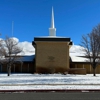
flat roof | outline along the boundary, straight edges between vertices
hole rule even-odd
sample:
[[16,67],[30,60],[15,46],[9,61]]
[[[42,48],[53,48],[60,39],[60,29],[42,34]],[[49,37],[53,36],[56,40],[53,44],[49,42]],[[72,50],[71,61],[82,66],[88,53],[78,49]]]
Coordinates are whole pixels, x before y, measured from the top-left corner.
[[68,38],[63,37],[65,38],[61,37],[34,37],[34,41],[52,41],[50,42],[54,41],[58,41],[62,42],[60,41],[65,42],[71,42],[71,40],[72,39]]

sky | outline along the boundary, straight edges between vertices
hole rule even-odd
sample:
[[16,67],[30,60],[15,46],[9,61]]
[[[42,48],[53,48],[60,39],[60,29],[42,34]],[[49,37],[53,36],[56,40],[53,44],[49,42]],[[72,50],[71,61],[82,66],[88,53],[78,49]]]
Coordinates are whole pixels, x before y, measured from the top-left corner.
[[[0,31],[1,35],[0,38],[5,38],[5,36],[14,37],[18,38],[20,42],[26,41],[31,42],[34,40],[34,37],[43,36],[48,36],[49,34],[49,30],[51,22],[51,15],[52,5],[54,9],[55,26],[57,31],[56,32],[57,36],[68,37],[72,38],[71,39],[74,43],[76,45],[80,44],[81,38],[83,34],[87,34],[91,32],[93,28],[93,27],[97,26],[100,22],[100,0],[0,0]],[[12,27],[12,22],[13,24],[13,28]],[[13,32],[12,33],[12,28],[13,30]]]

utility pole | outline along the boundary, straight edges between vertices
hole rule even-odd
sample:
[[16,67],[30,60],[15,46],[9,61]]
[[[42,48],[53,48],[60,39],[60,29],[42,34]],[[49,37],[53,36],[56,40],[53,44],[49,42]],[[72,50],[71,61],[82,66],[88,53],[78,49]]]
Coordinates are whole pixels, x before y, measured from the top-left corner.
[[14,29],[13,31],[14,25],[14,21],[12,21],[12,36],[13,38]]

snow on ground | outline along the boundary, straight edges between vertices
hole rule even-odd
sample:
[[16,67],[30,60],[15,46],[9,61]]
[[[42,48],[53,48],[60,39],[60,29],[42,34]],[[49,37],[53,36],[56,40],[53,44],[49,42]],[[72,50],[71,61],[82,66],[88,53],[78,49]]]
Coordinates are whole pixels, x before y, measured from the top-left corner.
[[55,74],[11,74],[10,78],[9,76],[8,78],[7,74],[0,74],[0,90],[26,90],[26,89],[28,90],[32,89],[32,90],[36,89],[34,90],[43,89],[100,89],[100,76],[98,73],[96,77],[95,78],[92,74],[82,75],[73,75],[67,74],[68,75]]

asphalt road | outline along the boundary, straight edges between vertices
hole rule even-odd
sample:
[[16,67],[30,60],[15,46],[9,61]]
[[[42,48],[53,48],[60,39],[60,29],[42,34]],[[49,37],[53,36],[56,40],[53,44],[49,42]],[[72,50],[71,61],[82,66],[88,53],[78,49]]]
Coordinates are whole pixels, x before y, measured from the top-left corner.
[[31,92],[29,93],[0,93],[0,100],[100,100],[100,93],[98,92],[90,92],[86,93],[78,92],[69,92],[71,93],[67,92],[46,92],[48,93],[44,92]]

